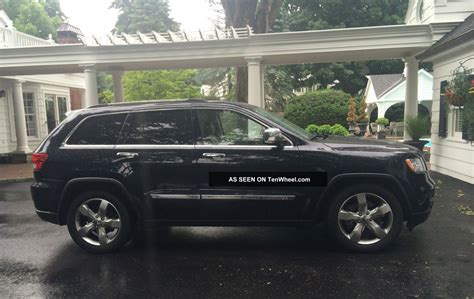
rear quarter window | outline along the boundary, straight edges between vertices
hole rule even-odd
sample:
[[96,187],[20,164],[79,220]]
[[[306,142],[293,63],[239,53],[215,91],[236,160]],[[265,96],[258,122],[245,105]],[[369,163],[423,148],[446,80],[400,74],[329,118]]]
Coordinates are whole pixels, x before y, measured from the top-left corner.
[[81,122],[77,128],[65,143],[71,145],[115,145],[118,139],[124,122],[126,117],[126,113],[119,114],[102,115],[90,117]]

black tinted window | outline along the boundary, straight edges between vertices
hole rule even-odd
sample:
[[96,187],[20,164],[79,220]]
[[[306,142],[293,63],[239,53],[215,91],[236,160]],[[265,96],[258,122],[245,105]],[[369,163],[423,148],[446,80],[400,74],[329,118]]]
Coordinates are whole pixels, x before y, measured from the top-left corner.
[[68,140],[66,144],[81,145],[112,145],[116,144],[118,138],[124,121],[127,114],[112,114],[108,115],[95,116],[87,119],[83,122],[80,125]]
[[193,144],[191,119],[189,110],[164,110],[162,111],[154,111],[130,113],[125,127],[123,140],[120,142],[123,144],[141,144],[164,145],[176,145]]
[[197,110],[198,122],[198,126],[200,133],[197,139],[197,144],[230,145],[265,145],[263,138],[263,134],[265,127],[244,115],[236,112],[225,110],[209,110],[203,109],[201,110]]

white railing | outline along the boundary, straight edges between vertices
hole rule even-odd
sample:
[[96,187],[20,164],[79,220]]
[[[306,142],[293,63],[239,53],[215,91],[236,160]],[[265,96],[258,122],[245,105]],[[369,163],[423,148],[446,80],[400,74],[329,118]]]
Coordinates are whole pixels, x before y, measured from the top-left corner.
[[11,29],[7,28],[0,28],[0,48],[9,48],[28,47],[50,45],[55,43],[51,40],[46,40]]
[[162,32],[157,32],[153,31],[148,33],[143,33],[139,32],[128,34],[123,33],[114,35],[110,34],[106,36],[96,37],[95,36],[82,39],[82,42],[86,45],[90,46],[113,45],[142,44],[151,44],[168,43],[183,42],[200,41],[217,40],[230,39],[247,38],[253,34],[253,29],[248,26],[243,28],[234,28],[232,27],[224,29],[213,29],[209,30],[170,32],[172,31]]

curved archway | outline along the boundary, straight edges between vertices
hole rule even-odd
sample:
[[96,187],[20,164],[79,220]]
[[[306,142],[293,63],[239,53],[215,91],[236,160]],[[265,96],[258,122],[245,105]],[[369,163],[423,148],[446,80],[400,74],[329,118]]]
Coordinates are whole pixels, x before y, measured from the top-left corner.
[[[402,102],[403,103],[398,103],[391,106],[387,110],[385,113],[385,118],[389,119],[390,122],[400,122],[404,120],[404,103]],[[418,115],[424,117],[429,117],[430,113],[429,109],[425,106],[420,104],[418,104]]]

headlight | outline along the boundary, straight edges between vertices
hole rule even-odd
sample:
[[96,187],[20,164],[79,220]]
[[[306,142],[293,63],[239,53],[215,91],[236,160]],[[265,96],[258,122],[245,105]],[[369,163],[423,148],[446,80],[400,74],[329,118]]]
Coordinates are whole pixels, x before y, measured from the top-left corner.
[[411,159],[406,159],[405,161],[410,170],[414,172],[415,173],[420,173],[428,171],[424,162],[421,158],[409,158]]

